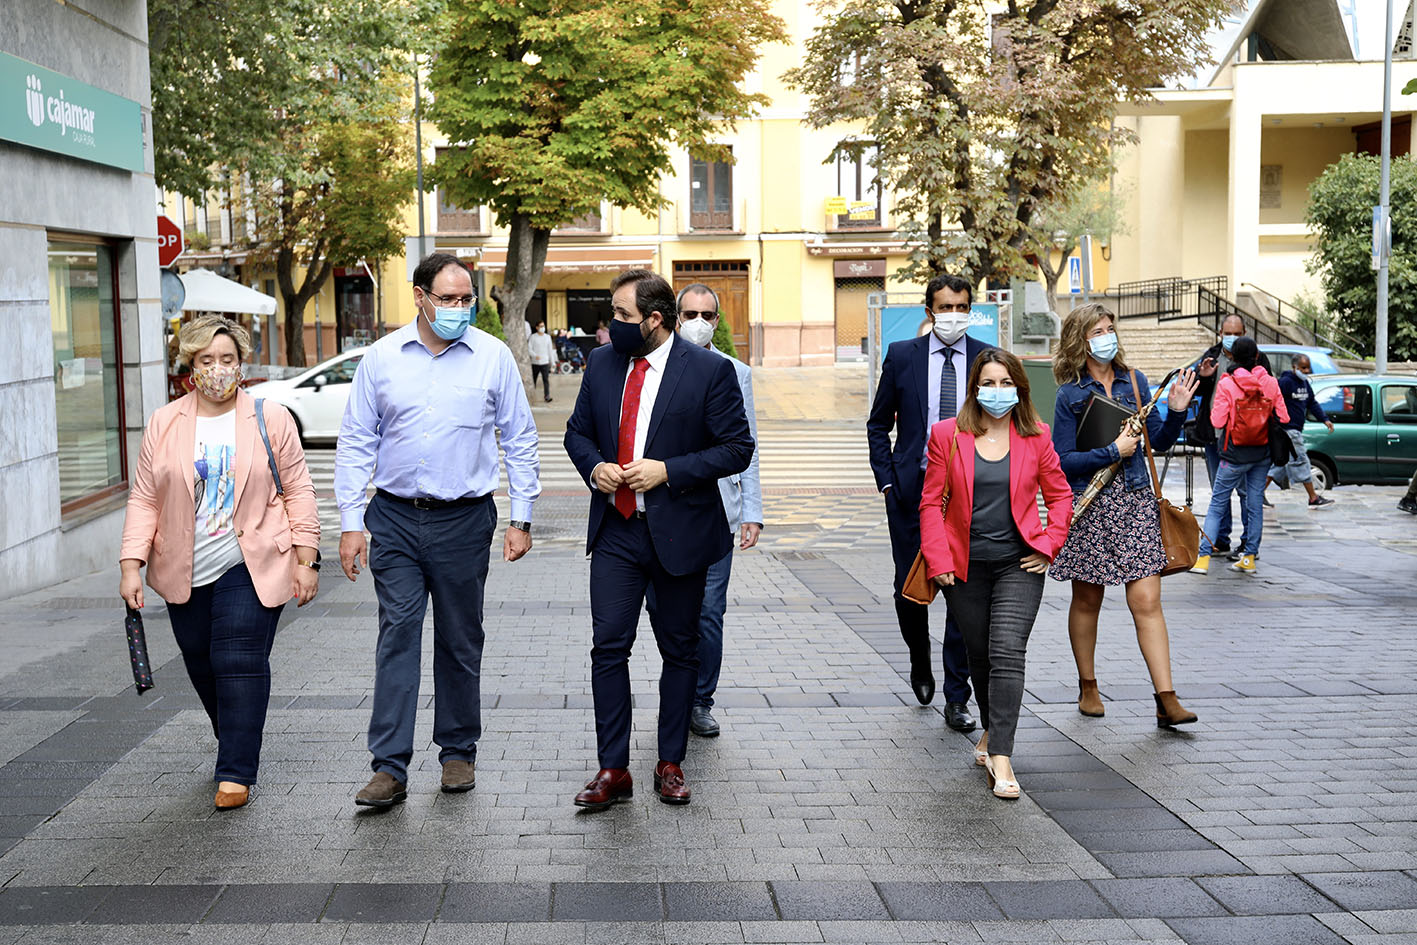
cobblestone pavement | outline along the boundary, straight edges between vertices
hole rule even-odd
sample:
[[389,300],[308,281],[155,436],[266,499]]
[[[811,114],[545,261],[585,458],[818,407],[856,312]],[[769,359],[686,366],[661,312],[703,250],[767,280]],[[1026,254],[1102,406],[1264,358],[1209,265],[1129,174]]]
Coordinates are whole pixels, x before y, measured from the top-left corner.
[[[420,715],[408,803],[382,816],[358,812],[350,801],[364,780],[375,619],[372,585],[326,573],[320,597],[305,609],[288,608],[275,646],[273,690],[258,795],[247,809],[220,815],[211,810],[213,737],[187,681],[160,604],[146,614],[158,689],[132,693],[112,573],[93,574],[0,604],[0,943],[445,943],[984,942],[1396,943],[1417,941],[1417,742],[1411,723],[1417,677],[1413,643],[1417,520],[1393,509],[1400,489],[1338,488],[1333,510],[1311,513],[1286,494],[1267,515],[1260,575],[1177,576],[1164,583],[1178,691],[1202,720],[1183,733],[1154,727],[1149,686],[1119,594],[1105,603],[1098,665],[1107,717],[1080,717],[1066,632],[1067,589],[1050,581],[1029,651],[1028,685],[1015,762],[1025,796],[1010,804],[989,796],[964,737],[945,729],[937,706],[917,707],[900,673],[908,667],[888,596],[890,558],[881,507],[870,484],[849,373],[760,372],[767,528],[761,548],[737,556],[730,593],[718,739],[692,739],[685,770],[696,793],[688,808],[668,808],[643,790],[633,803],[588,816],[569,803],[595,765],[588,664],[587,562],[580,552],[585,496],[565,475],[555,408],[569,407],[573,386],[536,410],[545,438],[547,493],[537,506],[537,546],[522,563],[491,562],[477,790],[441,795],[429,710]],[[654,758],[657,659],[646,622],[634,660],[633,772],[647,787]],[[793,416],[813,388],[832,393],[814,417]],[[431,702],[431,646],[425,645],[424,706]],[[318,481],[330,451],[311,450]]]

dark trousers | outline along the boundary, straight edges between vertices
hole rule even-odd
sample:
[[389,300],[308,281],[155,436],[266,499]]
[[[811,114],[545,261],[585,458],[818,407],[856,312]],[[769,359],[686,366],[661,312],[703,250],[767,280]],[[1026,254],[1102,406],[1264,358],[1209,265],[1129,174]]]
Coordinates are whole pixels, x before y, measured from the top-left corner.
[[[728,587],[731,576],[733,553],[732,549],[723,558],[709,567],[706,573],[705,586],[699,621],[700,639],[698,647],[699,665],[694,705],[711,709],[720,677],[723,651],[723,633]],[[653,622],[655,618],[656,604],[653,584],[646,589],[646,608]]]
[[970,561],[968,580],[943,589],[950,607],[961,619],[980,717],[988,735],[988,752],[1011,757],[1024,688],[1026,646],[1040,606],[1045,576],[1024,571],[1016,558],[999,561]]
[[168,603],[169,618],[190,679],[210,720],[219,745],[213,780],[249,785],[256,783],[263,729],[268,707],[271,679],[269,657],[283,605],[272,608],[262,605],[244,563],[232,567],[211,584],[193,588],[187,603]]
[[471,506],[424,510],[376,495],[370,502],[364,522],[371,535],[369,563],[380,608],[373,705],[367,740],[374,771],[386,771],[405,784],[412,754],[421,672],[422,629],[430,596],[433,608],[434,742],[440,746],[439,761],[474,761],[481,731],[480,673],[483,644],[484,591],[497,512],[490,496]]
[[[920,493],[896,495],[899,487],[892,487],[885,496],[889,532],[894,560],[894,577],[893,590],[897,615],[902,636],[913,655],[924,651],[927,666],[930,642],[928,607],[911,602],[901,597],[901,590],[920,547],[919,511]],[[953,611],[947,610],[942,652],[943,674],[941,689],[948,703],[966,703],[970,696],[968,660],[963,639]]]
[[591,669],[600,768],[628,768],[631,727],[631,690],[628,664],[646,591],[652,587],[655,600],[650,622],[663,662],[659,685],[658,759],[678,764],[685,758],[691,708],[695,695],[698,673],[699,622],[707,570],[680,576],[670,575],[658,561],[645,519],[634,517],[628,520],[610,509],[592,550],[590,574],[590,593],[593,631]]
[[550,364],[541,365],[535,364],[531,364],[533,388],[535,386],[538,375],[541,377],[544,388],[544,397],[550,400],[550,394],[549,381],[551,368]]

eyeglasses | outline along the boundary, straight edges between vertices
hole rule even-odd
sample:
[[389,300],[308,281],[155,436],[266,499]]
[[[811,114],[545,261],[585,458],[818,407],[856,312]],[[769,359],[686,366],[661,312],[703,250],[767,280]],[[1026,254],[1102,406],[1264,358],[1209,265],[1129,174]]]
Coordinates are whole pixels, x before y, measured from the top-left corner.
[[679,312],[679,320],[694,320],[701,317],[707,320],[716,319],[719,313],[716,311],[700,311],[684,310]]
[[425,296],[432,300],[435,305],[450,307],[471,307],[476,301],[476,295],[456,296],[443,296],[424,289]]

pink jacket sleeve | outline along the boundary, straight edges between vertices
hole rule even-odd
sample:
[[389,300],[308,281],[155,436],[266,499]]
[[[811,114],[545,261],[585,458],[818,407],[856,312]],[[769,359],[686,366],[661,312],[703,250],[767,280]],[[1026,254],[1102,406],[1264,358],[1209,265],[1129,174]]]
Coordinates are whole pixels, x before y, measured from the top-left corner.
[[[951,420],[935,425],[928,442],[927,465],[919,508],[921,535],[921,549],[931,577],[957,570],[951,549],[945,521],[939,509],[950,471],[947,467],[951,441],[956,428],[955,422]],[[952,483],[951,495],[957,490]]]
[[1224,427],[1227,423],[1235,396],[1236,386],[1232,378],[1227,374],[1217,382],[1215,396],[1211,407],[1210,416],[1211,425],[1217,428]]
[[1040,488],[1047,508],[1047,523],[1044,533],[1051,547],[1046,557],[1052,560],[1065,543],[1069,529],[1074,497],[1065,475],[1061,469],[1059,457],[1046,424],[1040,424],[1041,434],[1036,439],[1042,441],[1038,457],[1038,475]]
[[154,469],[155,445],[161,434],[162,420],[155,414],[144,432],[126,507],[118,560],[135,559],[146,564],[150,555],[159,517]]

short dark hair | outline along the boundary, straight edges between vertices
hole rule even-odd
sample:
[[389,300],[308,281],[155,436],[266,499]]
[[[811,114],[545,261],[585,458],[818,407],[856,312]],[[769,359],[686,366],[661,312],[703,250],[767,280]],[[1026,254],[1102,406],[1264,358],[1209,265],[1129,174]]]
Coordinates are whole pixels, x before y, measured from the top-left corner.
[[1259,351],[1256,341],[1247,335],[1241,335],[1232,343],[1230,357],[1235,366],[1251,370],[1257,365],[1259,357]]
[[705,284],[696,282],[689,285],[682,289],[678,294],[676,300],[676,305],[677,309],[682,310],[682,301],[685,296],[691,292],[696,292],[705,293],[711,296],[713,300],[715,312],[719,312],[720,302],[716,292],[712,288]]
[[1290,361],[1291,367],[1297,370],[1301,363],[1310,363],[1310,359],[1308,355],[1302,352],[1292,354]]
[[932,308],[935,295],[939,290],[947,288],[953,292],[966,292],[971,306],[973,299],[973,287],[969,281],[961,276],[950,274],[941,274],[933,278],[927,286],[925,296],[925,304],[927,308]]
[[636,292],[636,307],[644,318],[655,312],[661,314],[664,325],[672,330],[677,320],[677,302],[672,286],[661,276],[647,269],[632,269],[621,273],[612,282],[610,287],[612,294],[627,284],[634,284]]
[[434,252],[423,258],[418,264],[413,273],[412,281],[414,286],[422,289],[426,292],[430,292],[432,283],[438,274],[450,266],[457,266],[466,270],[466,266],[454,255],[443,252]]

